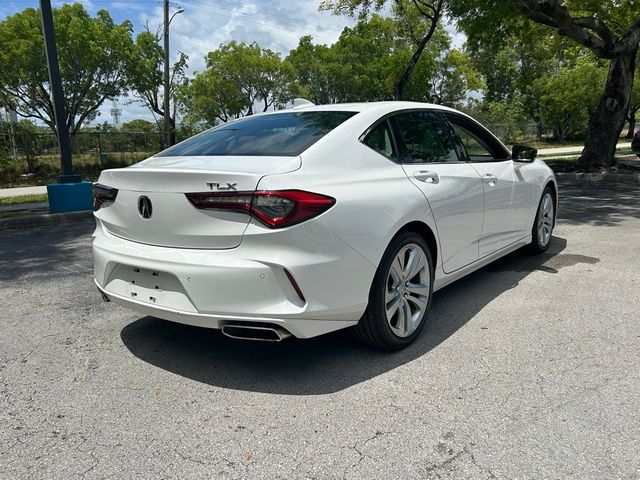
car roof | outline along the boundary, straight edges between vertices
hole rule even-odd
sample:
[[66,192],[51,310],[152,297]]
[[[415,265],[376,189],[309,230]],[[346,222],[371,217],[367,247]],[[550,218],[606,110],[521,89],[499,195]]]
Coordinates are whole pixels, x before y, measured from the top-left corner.
[[[445,106],[429,103],[405,101],[382,101],[380,102],[365,102],[319,105],[315,105],[311,103],[299,105],[287,110],[280,110],[279,112],[287,112],[338,111],[358,112],[357,117],[362,117],[362,113],[367,117],[366,122],[370,122],[372,117],[381,117],[405,110],[424,109],[455,113],[459,116],[467,118],[478,125],[489,134],[507,153],[509,150],[502,141],[495,136],[491,131],[467,114],[458,110]],[[277,111],[268,113],[278,113]]]
[[349,111],[361,113],[375,111],[378,113],[389,113],[400,110],[409,109],[427,109],[448,111],[461,113],[454,109],[440,105],[428,103],[405,101],[381,101],[379,102],[365,102],[343,103],[320,105],[315,105],[310,103],[297,106],[288,110],[301,111]]

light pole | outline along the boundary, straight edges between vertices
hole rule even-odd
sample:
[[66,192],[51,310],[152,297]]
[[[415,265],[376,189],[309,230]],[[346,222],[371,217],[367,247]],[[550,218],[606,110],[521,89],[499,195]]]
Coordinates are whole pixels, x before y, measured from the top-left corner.
[[42,25],[51,91],[53,103],[54,116],[61,159],[62,174],[58,179],[59,183],[65,183],[80,182],[80,175],[73,175],[71,146],[66,121],[64,97],[59,68],[56,46],[52,12],[50,0],[40,0],[40,6]]
[[169,45],[169,27],[170,23],[177,14],[184,12],[184,8],[180,8],[169,18],[169,0],[163,0],[164,12],[164,31],[163,35],[164,39],[164,83],[163,122],[165,141],[165,148],[171,147],[171,133],[170,110],[170,94]]

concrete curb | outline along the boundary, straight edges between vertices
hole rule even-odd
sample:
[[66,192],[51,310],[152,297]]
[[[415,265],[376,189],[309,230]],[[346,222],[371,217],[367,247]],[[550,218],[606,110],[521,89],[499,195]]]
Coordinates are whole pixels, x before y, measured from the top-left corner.
[[601,173],[557,173],[555,174],[559,182],[567,181],[571,181],[591,183],[596,183],[617,184],[621,183],[628,184],[640,183],[640,174],[634,173],[615,173],[603,172]]
[[38,213],[47,213],[49,209],[49,205],[48,202],[33,202],[31,203],[26,203],[6,205],[0,205],[0,212],[11,212],[28,211],[47,210]]
[[0,231],[13,229],[17,229],[34,227],[76,223],[93,219],[93,211],[87,211],[73,212],[54,214],[38,214],[25,216],[0,219]]

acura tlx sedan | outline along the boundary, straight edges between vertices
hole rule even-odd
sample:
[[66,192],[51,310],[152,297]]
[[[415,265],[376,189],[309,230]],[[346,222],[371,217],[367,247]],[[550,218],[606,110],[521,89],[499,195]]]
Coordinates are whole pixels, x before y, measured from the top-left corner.
[[93,242],[96,283],[104,298],[144,314],[192,325],[221,329],[229,337],[278,341],[290,336],[306,338],[349,327],[363,341],[383,349],[400,349],[416,339],[426,323],[433,292],[523,245],[538,253],[548,248],[556,218],[558,192],[555,176],[530,147],[514,146],[512,153],[484,127],[463,113],[437,105],[403,102],[302,106],[289,110],[251,116],[210,129],[131,167],[103,171],[94,187],[94,207],[97,224]]

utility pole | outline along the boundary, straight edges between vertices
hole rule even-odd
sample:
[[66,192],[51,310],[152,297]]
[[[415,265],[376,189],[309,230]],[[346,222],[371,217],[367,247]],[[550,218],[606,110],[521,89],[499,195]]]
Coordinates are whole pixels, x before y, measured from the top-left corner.
[[164,56],[164,62],[163,82],[164,86],[163,105],[163,124],[164,148],[169,148],[172,144],[171,118],[170,111],[170,77],[169,54],[169,27],[171,22],[176,15],[184,12],[184,8],[179,7],[170,18],[169,15],[169,0],[163,0],[164,20],[163,24]]
[[164,102],[163,106],[164,122],[165,149],[171,147],[171,134],[170,111],[170,102],[169,57],[169,0],[163,0],[164,12],[164,81]]
[[81,176],[73,174],[71,148],[66,121],[64,98],[59,68],[56,46],[52,12],[50,0],[40,0],[40,7],[43,31],[48,68],[49,78],[54,110],[54,116],[61,159],[62,175],[58,177],[58,183],[72,183],[81,181]]

